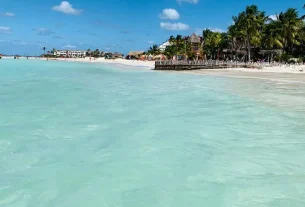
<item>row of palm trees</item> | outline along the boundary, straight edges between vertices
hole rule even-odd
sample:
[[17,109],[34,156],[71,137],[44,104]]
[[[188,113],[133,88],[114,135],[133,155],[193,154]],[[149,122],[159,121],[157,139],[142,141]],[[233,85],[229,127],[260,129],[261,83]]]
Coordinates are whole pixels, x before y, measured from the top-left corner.
[[[53,54],[57,51],[54,47],[51,51],[47,51],[47,54]],[[44,52],[44,56],[46,53],[46,47],[43,47],[42,49]]]
[[146,53],[152,55],[156,55],[163,54],[167,56],[167,57],[171,59],[172,58],[175,56],[179,56],[186,55],[189,57],[194,57],[195,55],[191,50],[191,45],[189,41],[187,41],[187,37],[184,37],[180,35],[175,36],[177,37],[171,36],[170,37],[168,41],[169,41],[170,45],[167,46],[164,51],[161,51],[158,46],[158,45],[155,44],[151,47],[149,49]]
[[266,16],[264,11],[260,11],[256,5],[246,6],[246,10],[233,17],[234,24],[229,27],[227,32],[229,43],[233,51],[237,51],[240,48],[247,48],[248,60],[251,60],[251,49],[255,48],[268,49],[270,50],[275,49],[281,49],[285,54],[300,55],[297,51],[301,45],[301,42],[305,42],[305,38],[304,34],[305,28],[304,22],[302,21],[304,17],[299,17],[297,9],[290,8],[286,11],[276,15],[276,19],[272,19],[268,16]]
[[[202,38],[201,48],[202,57],[216,59],[227,50],[231,52],[230,58],[233,59],[238,55],[242,56],[244,60],[250,61],[258,59],[258,51],[264,50],[267,51],[282,51],[283,55],[291,57],[303,57],[305,53],[305,24],[303,20],[305,16],[299,16],[298,9],[290,8],[285,11],[280,13],[274,18],[267,16],[265,12],[260,10],[256,5],[246,6],[244,11],[240,12],[237,16],[233,16],[233,24],[228,28],[227,32],[214,32],[207,29],[203,31]],[[184,39],[180,34],[175,37],[171,36],[169,39],[170,45],[166,47],[164,54],[170,58],[178,54],[185,54],[189,57],[193,56],[189,42]],[[160,54],[161,52],[155,44],[154,46],[147,51],[151,54]]]
[[86,56],[99,57],[101,56],[102,52],[101,53],[99,49],[94,50],[88,49],[87,48],[86,55]]

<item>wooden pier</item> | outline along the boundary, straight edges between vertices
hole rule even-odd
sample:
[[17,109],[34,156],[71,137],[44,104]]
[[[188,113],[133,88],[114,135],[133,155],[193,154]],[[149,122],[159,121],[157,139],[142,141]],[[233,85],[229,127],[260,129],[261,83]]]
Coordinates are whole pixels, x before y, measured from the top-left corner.
[[215,61],[175,61],[171,60],[169,61],[156,61],[155,64],[155,70],[173,70],[177,71],[184,70],[190,70],[209,69],[215,69],[236,68],[257,68],[259,67],[253,64],[243,62]]

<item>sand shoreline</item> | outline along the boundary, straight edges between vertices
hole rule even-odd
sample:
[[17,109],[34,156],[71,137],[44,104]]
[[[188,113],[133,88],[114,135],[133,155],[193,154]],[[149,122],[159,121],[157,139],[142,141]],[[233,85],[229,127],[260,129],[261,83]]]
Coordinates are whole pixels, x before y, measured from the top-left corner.
[[138,67],[150,69],[154,69],[155,65],[155,62],[153,61],[140,61],[136,60],[118,59],[113,59],[95,58],[91,58],[91,59],[88,57],[84,58],[70,58],[72,59],[67,58],[63,58],[49,59],[50,60],[59,61],[74,62],[91,63],[95,63],[112,64],[126,66],[134,67]]
[[[87,57],[85,58],[64,58],[48,59],[50,60],[65,61],[72,62],[76,62],[97,63],[118,64],[122,65],[140,67],[146,67],[152,70],[155,66],[155,62],[153,61],[128,60],[126,59],[113,59],[95,58],[91,58]],[[203,71],[233,71],[238,72],[269,73],[305,73],[305,65],[282,65],[278,66],[264,67],[260,69],[250,68],[235,68],[219,69],[207,70],[209,69],[202,70]],[[43,58],[41,58],[45,60],[47,59]],[[201,71],[201,70],[195,70],[197,71]]]
[[186,74],[201,75],[211,76],[224,77],[232,78],[255,79],[266,80],[271,81],[282,82],[294,84],[305,84],[305,72],[303,73],[293,73],[277,72],[279,73],[273,72],[253,72],[245,71],[225,70],[200,70],[196,71],[189,71],[181,72]]
[[[213,69],[209,70],[205,69],[203,70],[181,71],[158,71],[161,72],[171,72],[188,74],[201,75],[216,76],[223,77],[238,78],[261,79],[273,81],[278,81],[290,83],[305,83],[305,65],[297,65],[293,66],[285,65],[274,67],[264,67],[261,69],[237,68],[219,69]],[[154,61],[145,61],[131,60],[121,59],[109,60],[102,58],[97,58],[97,59],[86,57],[88,58],[80,58],[68,59],[64,58],[50,59],[48,60],[63,61],[72,62],[93,63],[112,64],[122,66],[131,67],[135,67],[143,69],[154,69],[155,63]]]

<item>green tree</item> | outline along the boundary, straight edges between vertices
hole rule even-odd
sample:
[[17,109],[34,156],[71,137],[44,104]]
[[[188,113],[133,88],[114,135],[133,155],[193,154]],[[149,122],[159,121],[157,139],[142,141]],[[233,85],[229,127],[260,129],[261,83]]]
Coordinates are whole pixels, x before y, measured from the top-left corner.
[[173,44],[175,44],[176,40],[176,39],[172,34],[169,39],[169,42]]
[[148,51],[149,54],[154,55],[159,55],[161,52],[159,48],[157,47],[159,46],[154,44],[151,48],[150,46],[150,49]]
[[164,54],[170,59],[172,59],[176,54],[176,46],[174,45],[170,45],[166,47],[164,51]]
[[99,57],[100,56],[100,52],[99,49],[96,49],[93,53],[94,58],[95,57]]
[[181,36],[183,35],[177,35],[176,37],[172,36],[171,35],[168,41],[169,41],[171,45],[166,47],[164,53],[167,57],[171,59],[172,58],[175,56],[181,55],[185,55],[185,54],[187,51],[187,41]]
[[92,49],[87,49],[86,54],[86,56],[90,56],[92,51],[90,50]]
[[177,55],[181,55],[185,54],[185,43],[186,45],[185,41],[181,35],[177,35],[176,37],[176,41],[175,43],[176,47],[176,51]]
[[42,49],[44,52],[45,55],[46,48],[47,47],[43,47]]
[[300,45],[300,42],[298,41],[298,37],[300,30],[302,27],[302,22],[301,18],[298,17],[298,13],[296,9],[289,8],[286,12],[281,12],[278,16],[276,22],[278,27],[277,29],[277,33],[281,36],[283,44],[283,51],[287,53],[291,52],[293,48],[294,45]]
[[267,20],[267,17],[266,17],[264,12],[259,11],[257,6],[256,5],[246,6],[246,10],[241,13],[236,17],[233,17],[233,21],[234,20],[240,35],[244,37],[246,41],[246,45],[248,53],[248,61],[251,61],[251,47],[254,45],[259,45],[259,44],[261,40],[261,33],[263,26]]
[[283,48],[283,39],[278,31],[278,30],[280,27],[279,21],[270,19],[268,24],[265,24],[262,33],[262,42],[261,47],[264,49],[276,49]]
[[214,32],[208,29],[207,29],[203,31],[203,38],[204,40],[203,49],[207,56],[208,55],[210,58],[215,59],[216,59],[217,54],[219,51],[220,46],[223,40],[222,41],[222,37],[221,33],[217,32]]

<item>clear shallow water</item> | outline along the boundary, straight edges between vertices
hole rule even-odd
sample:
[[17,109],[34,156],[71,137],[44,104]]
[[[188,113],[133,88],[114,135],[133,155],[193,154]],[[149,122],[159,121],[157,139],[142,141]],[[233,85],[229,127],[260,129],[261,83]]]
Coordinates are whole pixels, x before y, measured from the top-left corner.
[[247,207],[270,206],[274,207],[305,206],[305,138],[304,105],[305,97],[303,85],[270,82],[261,80],[236,79],[157,72],[138,70],[116,69],[111,66],[25,60],[1,60],[0,65],[0,206],[11,207],[78,207],[112,206],[133,207],[154,206],[158,207],[213,206],[243,206]]

